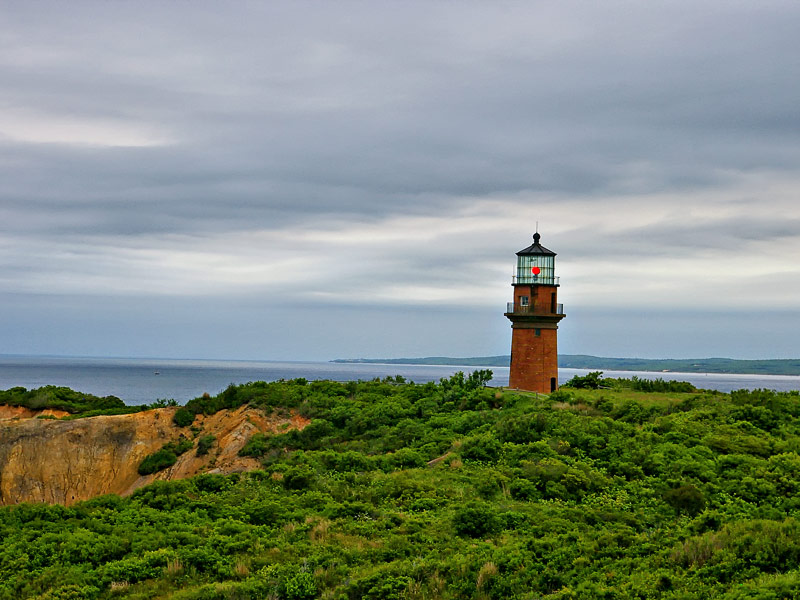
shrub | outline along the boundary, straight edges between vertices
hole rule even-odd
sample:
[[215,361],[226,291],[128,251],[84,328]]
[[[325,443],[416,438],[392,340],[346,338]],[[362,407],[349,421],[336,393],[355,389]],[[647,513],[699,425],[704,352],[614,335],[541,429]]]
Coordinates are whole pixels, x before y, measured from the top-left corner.
[[571,403],[574,399],[572,394],[563,389],[559,389],[549,394],[549,399],[554,402]]
[[173,465],[177,462],[177,457],[175,453],[165,448],[163,448],[158,451],[145,457],[138,467],[138,471],[140,475],[148,475],[165,469]]
[[602,371],[593,371],[584,376],[580,376],[576,375],[563,385],[567,387],[579,389],[598,389],[601,384],[601,379]]
[[288,600],[311,600],[317,596],[317,587],[313,575],[306,571],[300,571],[285,582],[285,598]]
[[245,505],[244,509],[247,515],[249,522],[255,525],[272,525],[280,521],[286,512],[284,506],[278,502],[269,500],[258,502],[253,502]]
[[377,572],[352,582],[347,590],[347,597],[352,598],[358,598],[361,600],[401,600],[408,597],[409,584],[412,582],[411,578],[406,575],[392,572]]
[[637,376],[633,376],[629,379],[613,379],[605,380],[609,383],[613,383],[621,387],[626,387],[637,391],[650,392],[660,392],[687,393],[696,392],[697,390],[693,384],[687,382],[674,380],[666,381],[661,378],[652,379],[640,378]]
[[181,437],[179,440],[167,443],[159,450],[147,456],[139,465],[138,469],[139,475],[148,475],[165,469],[175,464],[178,456],[184,453],[193,447],[193,442],[187,438]]
[[194,421],[195,417],[195,413],[186,408],[187,407],[182,407],[177,410],[173,416],[173,421],[177,426],[182,427],[186,427],[191,425]]
[[170,450],[177,456],[181,455],[193,447],[193,441],[183,436],[176,441],[170,442],[164,446],[164,449]]
[[205,473],[195,477],[193,480],[196,489],[202,492],[207,492],[216,493],[229,488],[233,483],[230,477],[226,477],[222,475],[210,473]]
[[170,398],[171,399],[163,398],[159,398],[146,406],[151,409],[170,407],[178,406],[178,402],[174,399]]
[[251,436],[239,452],[239,456],[248,456],[257,458],[263,456],[269,450],[271,446],[269,437],[262,433],[256,433],[252,436]]
[[133,583],[159,577],[167,565],[174,557],[171,550],[163,549],[146,552],[143,556],[129,557],[103,565],[100,570],[101,578],[105,586],[114,581]]
[[705,500],[702,492],[693,485],[689,484],[667,491],[664,495],[664,498],[671,506],[677,510],[691,515],[695,515],[701,512],[705,507]]
[[628,423],[641,423],[647,420],[651,416],[652,412],[640,404],[630,399],[614,409],[611,414],[612,418]]
[[500,421],[495,428],[501,441],[519,444],[539,441],[554,428],[553,420],[544,413],[530,413],[506,418]]
[[91,600],[97,597],[100,590],[93,586],[82,586],[74,584],[68,584],[54,589],[39,597],[42,600]]
[[481,370],[476,370],[471,372],[467,379],[466,385],[467,389],[475,389],[481,387],[485,387],[493,377],[493,371],[489,369],[485,369]]
[[484,434],[472,437],[464,440],[461,452],[463,459],[487,462],[495,462],[498,458],[502,448],[500,441],[490,434]]
[[389,455],[387,459],[390,465],[397,469],[414,468],[424,466],[425,461],[421,455],[415,450],[408,448],[401,448],[401,449]]
[[207,455],[213,444],[215,440],[215,435],[206,435],[199,438],[198,443],[196,454],[199,456]]
[[527,518],[525,514],[517,511],[508,511],[500,514],[498,518],[499,529],[518,529],[526,522]]
[[482,503],[471,503],[456,510],[453,519],[453,524],[456,534],[463,537],[482,537],[496,532],[499,527],[499,520],[493,509],[490,505]]
[[318,596],[318,589],[314,578],[305,565],[301,566],[283,563],[285,564],[273,564],[261,570],[257,578],[267,583],[274,593],[267,597],[271,598],[279,598],[283,600],[310,600]]
[[509,487],[510,492],[512,497],[518,500],[528,500],[537,497],[538,491],[535,483],[527,479],[521,478],[512,481]]
[[289,467],[284,473],[283,482],[284,487],[289,490],[298,490],[306,488],[309,486],[314,477],[314,473],[309,467],[303,466]]

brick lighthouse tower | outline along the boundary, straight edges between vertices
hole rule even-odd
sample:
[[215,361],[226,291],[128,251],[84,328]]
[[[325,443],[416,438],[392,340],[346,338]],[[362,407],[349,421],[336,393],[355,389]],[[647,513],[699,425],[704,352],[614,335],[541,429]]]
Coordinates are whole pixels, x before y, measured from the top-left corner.
[[540,245],[540,236],[538,232],[533,235],[534,244],[517,252],[516,274],[513,278],[514,301],[507,304],[506,317],[512,322],[512,342],[509,387],[548,394],[558,388],[557,337],[558,322],[565,317],[563,305],[557,303],[557,293],[560,278],[555,277],[555,253]]

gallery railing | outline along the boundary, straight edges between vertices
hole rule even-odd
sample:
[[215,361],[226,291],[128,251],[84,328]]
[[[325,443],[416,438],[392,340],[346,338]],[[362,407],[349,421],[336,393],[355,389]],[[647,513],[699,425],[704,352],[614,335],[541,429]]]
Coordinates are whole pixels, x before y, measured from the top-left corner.
[[550,277],[530,275],[526,275],[524,276],[512,276],[512,284],[551,285],[560,285],[559,283],[560,277]]
[[508,302],[506,313],[508,314],[564,314],[563,303],[557,303],[555,313],[550,310],[550,306],[541,306],[535,307],[531,305],[518,305],[515,307],[515,302]]

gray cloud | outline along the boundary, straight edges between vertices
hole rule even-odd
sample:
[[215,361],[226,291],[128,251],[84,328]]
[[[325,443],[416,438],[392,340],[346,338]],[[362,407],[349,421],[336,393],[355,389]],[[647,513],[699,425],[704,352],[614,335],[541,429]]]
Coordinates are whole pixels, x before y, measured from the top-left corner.
[[702,271],[726,273],[728,258],[757,254],[786,276],[789,291],[800,278],[789,257],[800,249],[800,212],[795,199],[800,179],[798,38],[800,7],[791,1],[760,4],[711,2],[621,3],[441,4],[419,3],[196,4],[22,3],[4,8],[0,47],[0,279],[8,294],[76,293],[82,288],[116,297],[174,293],[182,297],[268,293],[274,302],[313,298],[330,306],[440,306],[449,293],[470,306],[497,304],[504,298],[514,256],[539,218],[580,303],[612,301],[611,290],[595,293],[587,265],[599,255],[616,261],[620,276],[669,280],[668,257],[692,259],[698,269],[681,273],[687,281],[703,282]]

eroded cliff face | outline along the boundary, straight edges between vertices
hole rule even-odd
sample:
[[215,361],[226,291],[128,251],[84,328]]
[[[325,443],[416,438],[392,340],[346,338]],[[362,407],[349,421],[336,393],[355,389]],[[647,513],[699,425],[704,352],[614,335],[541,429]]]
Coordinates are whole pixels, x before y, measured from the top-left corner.
[[[277,433],[305,427],[307,421],[298,416],[275,417],[247,407],[196,418],[194,427],[201,429],[196,438],[190,429],[176,427],[172,420],[176,408],[157,409],[128,415],[92,417],[67,421],[31,418],[44,414],[61,415],[0,406],[0,506],[25,502],[40,502],[69,504],[107,493],[125,495],[155,480],[168,480],[188,477],[202,472],[228,473],[259,468],[259,462],[255,459],[237,456],[239,451],[254,432]],[[139,475],[137,469],[142,460],[168,442],[178,439],[182,435],[195,440],[195,447],[178,457],[177,463],[164,471],[146,476]],[[197,438],[213,434],[216,439],[209,453],[203,457],[196,454]]]

